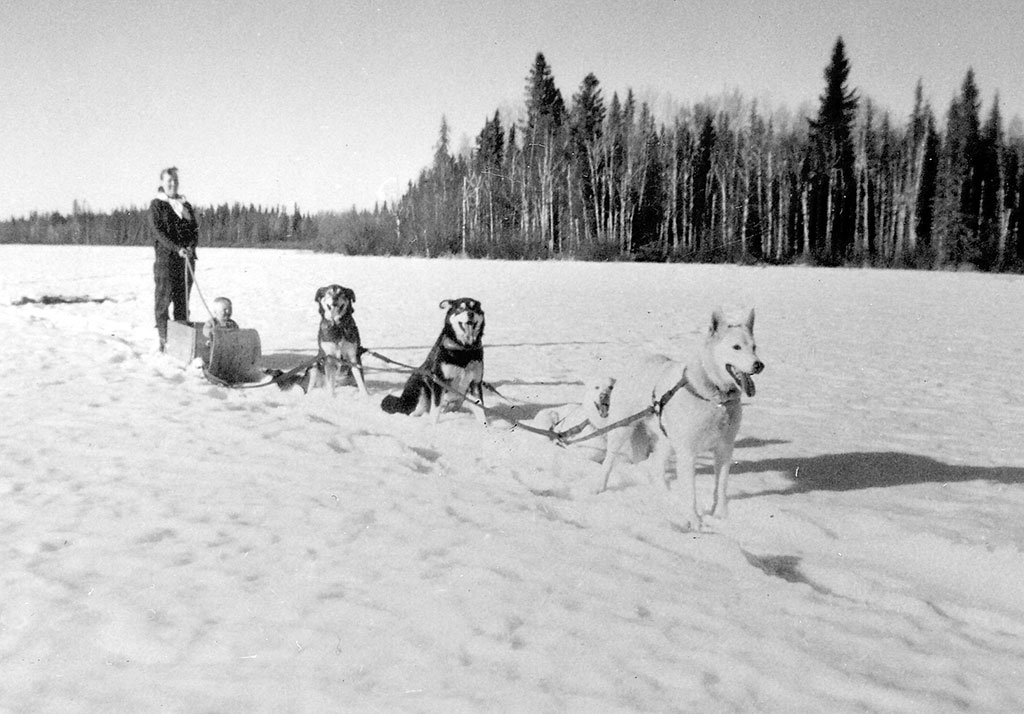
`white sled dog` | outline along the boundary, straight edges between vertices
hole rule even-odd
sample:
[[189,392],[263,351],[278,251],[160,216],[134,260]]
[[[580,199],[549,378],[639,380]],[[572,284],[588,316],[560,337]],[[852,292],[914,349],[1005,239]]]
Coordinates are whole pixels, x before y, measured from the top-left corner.
[[699,349],[686,361],[677,361],[661,355],[650,357],[617,381],[607,421],[611,424],[651,407],[650,413],[642,419],[608,433],[606,454],[597,493],[605,490],[619,451],[634,440],[636,430],[644,430],[652,445],[652,476],[668,485],[670,477],[665,473],[670,455],[675,454],[679,495],[688,529],[699,529],[701,525],[695,495],[695,460],[700,453],[712,451],[715,464],[715,493],[711,515],[721,519],[727,517],[727,483],[734,446],[742,415],[741,396],[753,397],[756,389],[750,375],[759,374],[765,367],[757,356],[754,335],[754,310],[742,322],[729,322],[719,308],[712,315],[709,332]]

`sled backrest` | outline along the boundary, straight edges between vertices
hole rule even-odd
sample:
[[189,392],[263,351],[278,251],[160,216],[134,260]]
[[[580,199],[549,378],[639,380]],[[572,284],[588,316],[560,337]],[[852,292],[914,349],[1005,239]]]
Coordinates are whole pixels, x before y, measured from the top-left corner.
[[212,336],[207,363],[207,370],[215,377],[229,383],[256,381],[262,377],[256,365],[261,355],[261,345],[258,332],[253,329],[234,329],[215,327],[212,332]]

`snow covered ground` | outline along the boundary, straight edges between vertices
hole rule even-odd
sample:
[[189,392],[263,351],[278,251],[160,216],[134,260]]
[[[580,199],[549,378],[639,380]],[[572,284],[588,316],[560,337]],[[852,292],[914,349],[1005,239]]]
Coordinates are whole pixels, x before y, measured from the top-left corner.
[[[1020,364],[1024,338],[1024,280],[1020,276],[756,267],[502,262],[363,258],[295,252],[200,249],[199,277],[204,296],[229,295],[239,324],[259,330],[267,364],[288,365],[315,353],[315,288],[338,281],[357,291],[356,315],[366,345],[398,360],[419,363],[441,326],[440,299],[470,295],[487,311],[487,379],[513,402],[489,396],[500,417],[528,417],[543,407],[574,401],[589,376],[622,373],[639,351],[678,352],[703,332],[712,306],[756,306],[759,354],[768,365],[744,414],[731,485],[730,518],[701,534],[680,531],[671,497],[648,481],[644,465],[621,465],[611,492],[589,494],[600,465],[501,421],[484,430],[468,412],[447,415],[438,423],[381,413],[378,400],[404,378],[368,357],[370,400],[353,390],[220,389],[155,349],[150,248],[0,246],[0,411],[0,712],[445,712],[1019,712],[1024,710],[1024,410]],[[709,503],[712,477],[705,463],[700,478],[701,497]],[[90,301],[42,304],[45,295]],[[206,317],[195,292],[192,311]]]

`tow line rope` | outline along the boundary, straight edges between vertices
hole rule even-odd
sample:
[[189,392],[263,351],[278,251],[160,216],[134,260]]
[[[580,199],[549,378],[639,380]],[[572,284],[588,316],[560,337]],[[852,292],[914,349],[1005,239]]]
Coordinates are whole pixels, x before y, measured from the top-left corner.
[[[438,386],[473,404],[482,409],[485,414],[492,414],[494,410],[484,405],[474,397],[451,387],[426,370],[393,359],[376,351],[363,347],[360,354],[368,354],[386,363],[397,367],[397,371],[423,376]],[[265,382],[241,384],[228,382],[213,375],[204,367],[204,374],[209,381],[223,387],[234,389],[256,389],[286,382],[324,360],[327,356],[322,353],[315,357],[305,361],[287,371],[274,376],[271,380]],[[513,429],[517,428],[546,437],[558,443],[562,444],[562,435],[552,429],[544,430],[523,423],[512,418]],[[510,401],[491,385],[484,383],[486,387],[500,397]],[[357,366],[345,360],[333,358],[344,366],[351,368]],[[582,429],[583,425],[576,429],[570,430],[573,434]]]
[[[555,431],[554,427],[542,429],[526,424],[514,418],[510,419],[513,430],[519,429],[545,437],[562,448],[593,439],[652,415],[659,416],[659,427],[665,432],[660,420],[664,408],[680,389],[684,388],[704,401],[724,407],[725,402],[714,402],[696,392],[690,384],[685,369],[680,380],[656,400],[652,394],[652,403],[645,409],[582,436],[577,436],[590,425],[589,419],[564,431]],[[397,367],[399,371],[423,376],[438,386],[475,405],[488,415],[494,412],[493,408],[486,407],[474,397],[451,387],[426,370],[400,362],[369,348],[361,348],[361,354],[368,354],[386,363]],[[213,376],[204,368],[206,377],[218,385],[235,389],[248,389],[264,387],[286,381],[322,361],[327,355],[320,354],[267,381],[254,384],[232,384]],[[357,366],[344,360],[331,358],[350,368]],[[508,400],[489,384],[483,384],[501,398]]]
[[[470,395],[453,388],[439,379],[429,371],[399,362],[373,350],[363,348],[363,353],[369,354],[386,363],[391,364],[404,370],[430,379],[433,383],[465,400],[469,401],[480,408],[487,416],[495,410],[487,407]],[[553,432],[530,426],[512,418],[513,429],[518,428],[550,438],[556,438]],[[484,385],[500,397],[506,399],[498,391],[489,385]]]
[[[184,260],[186,268],[186,297],[189,293],[187,281],[190,279],[197,292],[204,307],[212,319],[214,316],[202,293],[195,275],[194,267],[187,256]],[[188,306],[186,301],[186,321],[189,320]]]
[[626,426],[652,415],[657,415],[659,420],[659,427],[664,432],[664,428],[661,424],[661,416],[664,408],[680,389],[685,388],[691,393],[704,401],[718,404],[697,393],[689,382],[685,368],[680,380],[659,398],[652,391],[652,403],[644,409],[629,416],[594,431],[581,437],[568,439],[561,437],[574,435],[569,433],[581,431],[584,425],[561,433],[558,440],[560,445],[567,446],[575,444],[601,436],[615,429]]

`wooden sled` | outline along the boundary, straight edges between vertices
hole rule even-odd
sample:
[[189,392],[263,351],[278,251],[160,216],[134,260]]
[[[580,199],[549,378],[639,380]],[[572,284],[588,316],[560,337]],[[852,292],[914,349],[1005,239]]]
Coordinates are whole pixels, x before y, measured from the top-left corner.
[[202,358],[205,373],[214,381],[229,385],[263,380],[266,376],[257,364],[261,356],[261,345],[258,332],[253,329],[233,329],[214,327],[209,345],[203,334],[203,323],[173,321],[168,323],[168,331],[165,352],[189,364],[198,357]]

